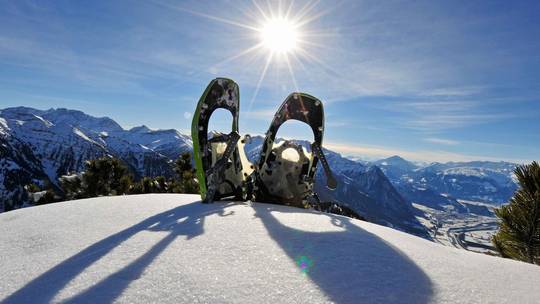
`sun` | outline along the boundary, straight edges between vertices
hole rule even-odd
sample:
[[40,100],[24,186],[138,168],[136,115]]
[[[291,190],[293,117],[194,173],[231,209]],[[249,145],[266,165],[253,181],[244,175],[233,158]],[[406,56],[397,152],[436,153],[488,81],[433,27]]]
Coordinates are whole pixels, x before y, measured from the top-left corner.
[[285,54],[290,53],[296,50],[298,46],[299,35],[296,24],[284,18],[279,17],[277,18],[269,19],[262,27],[260,30],[261,43],[272,52],[280,54]]
[[[250,62],[244,67],[248,70],[259,70],[260,74],[256,83],[248,108],[250,110],[269,70],[275,73],[277,81],[283,82],[290,81],[296,91],[301,91],[297,81],[295,73],[297,70],[306,71],[306,66],[313,64],[318,66],[326,73],[338,74],[320,58],[318,52],[324,49],[328,49],[326,42],[335,35],[334,31],[317,28],[318,20],[330,13],[334,6],[325,10],[318,9],[320,1],[316,0],[297,1],[293,0],[281,0],[277,1],[263,0],[246,1],[246,5],[237,6],[242,15],[232,19],[223,17],[218,12],[210,14],[174,6],[174,8],[230,26],[241,28],[245,32],[237,32],[228,40],[236,42],[246,39],[250,42],[245,48],[240,49],[229,57],[221,59],[208,70],[214,74],[221,70],[226,70],[225,65],[240,65],[230,63],[244,57],[244,62]],[[286,71],[290,77],[282,78],[281,71]]]

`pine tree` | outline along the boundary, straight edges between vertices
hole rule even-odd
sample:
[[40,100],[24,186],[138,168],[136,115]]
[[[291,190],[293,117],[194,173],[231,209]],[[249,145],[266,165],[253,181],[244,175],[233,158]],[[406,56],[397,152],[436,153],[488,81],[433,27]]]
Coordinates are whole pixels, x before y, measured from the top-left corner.
[[53,203],[57,201],[56,196],[53,190],[49,189],[47,190],[45,190],[45,192],[41,198],[36,202],[35,203],[36,205],[40,205]]
[[34,183],[33,183],[26,185],[26,187],[25,188],[27,192],[32,193],[38,192],[41,191],[41,187]]
[[143,177],[141,180],[133,184],[133,186],[130,191],[131,194],[137,194],[156,193],[160,193],[160,186],[158,181],[157,180],[150,177]]
[[540,264],[540,166],[536,161],[530,164],[517,167],[514,172],[518,180],[520,187],[509,201],[509,204],[496,209],[495,213],[501,222],[499,231],[493,238],[493,243],[502,256],[535,264]]
[[120,160],[112,158],[103,158],[87,161],[85,171],[79,174],[65,175],[60,178],[60,184],[66,199],[75,199],[101,196],[131,194],[158,193],[198,193],[199,190],[194,168],[192,166],[190,153],[185,153],[175,161],[175,170],[177,178],[168,181],[164,176],[150,177],[144,177],[135,183],[128,169]]
[[84,192],[82,181],[82,174],[67,174],[69,175],[64,175],[59,178],[60,187],[64,193],[64,199],[68,200],[72,200],[81,198],[85,197]]
[[174,169],[177,175],[182,176],[184,172],[189,171],[187,172],[194,171],[193,168],[191,161],[191,154],[187,152],[181,155],[175,162],[175,167]]
[[167,193],[168,191],[169,183],[164,176],[158,176],[154,178],[155,192],[158,193]]
[[117,159],[104,157],[95,160],[87,161],[85,171],[82,176],[83,194],[84,197],[90,197],[126,194],[131,186],[132,179],[128,169],[121,161]]
[[175,165],[175,171],[178,177],[177,181],[173,181],[169,191],[177,193],[188,193],[195,194],[199,193],[199,187],[198,182],[196,178],[195,169],[193,168],[191,160],[192,158],[190,153],[184,153],[176,160]]
[[43,181],[44,186],[41,187],[36,184],[32,183],[25,186],[24,188],[26,191],[29,202],[35,205],[40,205],[52,203],[57,202],[58,198],[51,186],[51,184]]

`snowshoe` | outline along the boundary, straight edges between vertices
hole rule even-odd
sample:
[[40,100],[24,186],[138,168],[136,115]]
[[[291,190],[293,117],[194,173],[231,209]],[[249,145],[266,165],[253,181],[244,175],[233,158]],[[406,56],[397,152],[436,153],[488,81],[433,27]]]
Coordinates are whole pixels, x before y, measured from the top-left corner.
[[[306,207],[310,204],[309,200],[314,199],[318,200],[316,195],[313,191],[313,182],[318,162],[322,162],[327,178],[327,187],[334,190],[337,185],[322,150],[322,142],[324,130],[324,112],[322,102],[315,97],[302,93],[292,93],[284,101],[275,115],[268,131],[262,148],[258,165],[256,197],[257,201],[292,205],[300,207]],[[314,141],[310,146],[310,152],[298,142],[287,140],[276,143],[276,135],[279,128],[282,124],[292,119],[304,122],[310,126],[314,135]]]
[[[232,198],[242,200],[249,199],[248,194],[254,166],[248,160],[244,151],[244,143],[249,139],[249,135],[241,137],[238,131],[239,109],[239,87],[233,80],[222,78],[215,78],[207,87],[199,101],[192,122],[192,135],[195,165],[202,200],[206,203],[226,198]],[[232,123],[232,129],[229,134],[217,133],[212,133],[212,137],[208,139],[208,125],[212,113],[220,107],[231,112],[233,118]]]

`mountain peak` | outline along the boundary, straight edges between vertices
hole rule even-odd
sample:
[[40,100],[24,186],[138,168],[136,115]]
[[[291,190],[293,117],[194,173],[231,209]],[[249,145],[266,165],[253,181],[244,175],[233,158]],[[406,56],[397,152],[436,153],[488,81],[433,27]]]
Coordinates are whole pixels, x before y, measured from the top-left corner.
[[417,168],[417,166],[413,163],[408,161],[401,157],[397,155],[395,155],[388,158],[382,159],[375,162],[373,163],[379,166],[391,166],[399,168],[403,170],[413,170]]
[[3,109],[3,111],[14,112],[37,112],[37,111],[41,112],[41,110],[38,110],[34,108],[23,106],[18,106],[14,107],[10,107]]
[[396,161],[404,161],[404,162],[408,161],[398,155],[394,155],[388,158],[387,159],[387,160]]
[[145,125],[140,125],[142,126],[137,126],[130,129],[129,132],[138,133],[145,133],[153,131]]
[[28,107],[23,106],[20,106],[16,107],[11,107],[0,110],[0,114],[9,118],[13,118],[18,116],[31,115],[40,115],[44,112],[43,111]]

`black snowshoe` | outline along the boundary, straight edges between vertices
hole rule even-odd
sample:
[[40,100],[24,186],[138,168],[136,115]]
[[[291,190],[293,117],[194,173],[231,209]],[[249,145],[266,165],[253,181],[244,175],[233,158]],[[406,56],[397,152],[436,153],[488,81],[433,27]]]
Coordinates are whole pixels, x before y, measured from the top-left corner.
[[[291,205],[305,207],[318,203],[318,197],[313,191],[313,184],[318,162],[321,162],[327,177],[327,187],[334,190],[337,185],[322,150],[322,142],[324,131],[324,112],[322,102],[315,97],[302,93],[292,93],[284,101],[275,115],[266,135],[257,169],[256,192],[255,196],[257,201]],[[282,124],[291,119],[303,122],[310,126],[314,135],[314,142],[309,146],[310,152],[298,142],[287,140],[276,143],[276,135],[279,128]]]

